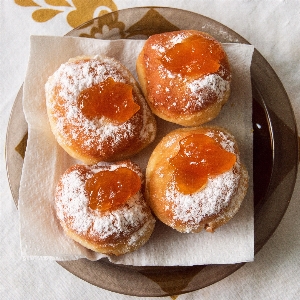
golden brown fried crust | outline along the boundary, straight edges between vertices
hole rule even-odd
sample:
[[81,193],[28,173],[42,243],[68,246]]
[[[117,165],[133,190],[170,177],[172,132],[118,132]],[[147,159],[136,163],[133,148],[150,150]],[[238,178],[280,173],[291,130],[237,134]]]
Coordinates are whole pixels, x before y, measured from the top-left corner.
[[[205,228],[207,231],[212,232],[220,226],[228,222],[237,212],[245,196],[248,185],[248,174],[245,168],[240,161],[238,148],[235,140],[233,136],[222,128],[214,127],[197,127],[193,128],[181,128],[173,131],[163,138],[153,152],[149,160],[146,172],[146,199],[155,215],[165,224],[181,232],[198,232]],[[214,178],[210,179],[210,183],[198,192],[188,195],[183,195],[176,190],[174,178],[174,168],[169,162],[170,158],[174,157],[178,152],[180,147],[179,143],[184,137],[197,133],[201,133],[211,136],[215,140],[237,156],[237,160],[232,169],[226,176],[221,174]]]
[[139,192],[130,198],[124,203],[116,208],[104,211],[93,210],[89,206],[89,196],[86,190],[86,181],[94,174],[101,171],[114,170],[118,168],[125,167],[130,169],[138,174],[143,181],[143,177],[140,168],[135,164],[129,161],[124,161],[116,163],[99,163],[93,166],[79,165],[73,166],[66,171],[60,179],[57,185],[55,198],[56,210],[57,216],[66,234],[74,240],[87,248],[100,253],[118,255],[134,251],[146,243],[150,237],[155,227],[155,219],[152,215],[151,211],[145,200],[142,191],[142,186]]
[[[59,144],[73,157],[82,161],[87,164],[92,164],[102,161],[114,161],[124,159],[137,153],[153,141],[156,133],[156,122],[143,96],[140,91],[138,84],[130,73],[121,63],[114,59],[105,57],[79,57],[71,59],[60,67],[48,80],[46,87],[46,97],[47,111],[51,128]],[[131,85],[133,89],[133,100],[141,107],[130,119],[123,123],[118,125],[114,124],[107,118],[100,116],[91,120],[82,113],[77,102],[78,98],[78,94],[86,88],[105,80],[111,76],[114,80]]]
[[[223,49],[224,56],[220,62],[220,67],[218,71],[213,74],[206,75],[202,78],[193,77],[172,73],[163,66],[161,61],[165,51],[169,49],[174,44],[169,41],[180,38],[182,40],[187,37],[196,36],[202,36],[214,43],[218,43],[223,50],[222,45],[209,35],[205,33],[193,30],[183,30],[181,31],[169,32],[151,36],[146,42],[141,52],[138,57],[136,65],[139,81],[143,92],[153,113],[165,120],[185,126],[197,126],[209,121],[216,117],[219,113],[222,107],[228,100],[230,93],[231,72],[227,56]],[[198,81],[203,78],[201,85]]]

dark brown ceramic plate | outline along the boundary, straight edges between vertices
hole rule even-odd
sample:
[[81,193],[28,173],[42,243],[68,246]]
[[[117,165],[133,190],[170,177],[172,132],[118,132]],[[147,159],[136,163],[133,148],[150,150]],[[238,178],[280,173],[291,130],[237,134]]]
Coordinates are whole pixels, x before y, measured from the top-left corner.
[[[293,190],[297,174],[298,154],[298,142],[296,125],[292,109],[287,95],[278,77],[267,62],[256,49],[253,56],[251,68],[253,99],[254,160],[255,248],[255,254],[259,251],[276,229],[288,206]],[[107,259],[94,262],[84,259],[76,261],[59,262],[59,264],[73,274],[92,284],[105,289],[124,294],[139,296],[155,296],[176,295],[200,289],[219,281],[239,269],[243,264],[195,266],[184,267],[180,266],[168,267],[138,267],[112,264]],[[116,11],[90,21],[69,32],[67,36],[108,39],[145,39],[151,34],[182,29],[195,29],[207,32],[222,42],[249,44],[246,40],[230,29],[211,19],[195,13],[171,8],[144,7]],[[7,133],[6,148],[7,172],[13,197],[17,205],[21,173],[26,146],[27,135],[27,127],[22,108],[22,90],[20,90],[13,107]]]

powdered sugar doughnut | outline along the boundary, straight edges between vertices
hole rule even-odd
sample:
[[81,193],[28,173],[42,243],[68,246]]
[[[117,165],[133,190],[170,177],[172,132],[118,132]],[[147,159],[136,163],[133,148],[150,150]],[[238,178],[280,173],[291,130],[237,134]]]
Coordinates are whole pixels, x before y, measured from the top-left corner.
[[229,221],[237,212],[246,194],[248,183],[248,174],[246,168],[242,165],[237,145],[233,136],[222,128],[214,127],[201,128],[197,127],[194,128],[181,128],[173,131],[163,138],[153,152],[149,160],[146,172],[146,198],[155,215],[165,224],[181,232],[198,232],[204,229],[210,232]]
[[186,126],[197,126],[211,120],[217,116],[229,97],[230,93],[231,72],[227,56],[221,44],[212,37],[206,33],[193,30],[182,30],[180,31],[168,32],[151,36],[146,42],[137,60],[137,71],[140,83],[144,94],[153,113],[165,120]]
[[70,59],[67,63],[61,65],[57,71],[49,78],[45,86],[47,111],[52,130],[59,144],[73,157],[82,161],[87,164],[92,164],[101,161],[114,161],[126,158],[136,153],[153,141],[156,133],[156,122],[135,80],[128,70],[118,61],[112,58],[104,57],[88,57],[84,56]]
[[93,166],[77,165],[71,167],[61,177],[57,185],[55,198],[56,210],[58,218],[66,234],[79,243],[87,248],[101,253],[118,255],[133,251],[140,247],[147,242],[155,226],[155,221],[141,191],[144,183],[142,174],[138,166],[129,161],[123,161],[116,163],[99,163]]

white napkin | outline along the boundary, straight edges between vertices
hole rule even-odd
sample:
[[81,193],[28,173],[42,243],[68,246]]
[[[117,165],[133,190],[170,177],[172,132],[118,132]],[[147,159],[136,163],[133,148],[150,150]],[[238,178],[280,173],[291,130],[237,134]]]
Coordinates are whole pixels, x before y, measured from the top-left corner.
[[[105,256],[86,249],[73,241],[65,235],[55,215],[54,206],[54,190],[59,177],[69,166],[78,162],[71,158],[57,143],[50,129],[45,106],[44,86],[48,78],[59,66],[70,58],[80,55],[96,55],[101,54],[117,58],[131,71],[136,78],[135,64],[136,58],[143,46],[144,40],[122,40],[110,41],[69,37],[32,36],[30,56],[24,87],[23,107],[29,130],[26,154],[22,173],[19,204],[21,247],[23,258],[40,258],[62,260],[70,260],[84,257],[95,260]],[[254,256],[253,199],[252,172],[252,100],[250,70],[253,46],[237,44],[223,44],[232,67],[233,79],[231,96],[228,102],[223,108],[220,115],[209,124],[222,126],[232,132],[238,141],[242,159],[248,169],[250,177],[250,182],[247,195],[237,215],[227,224],[220,228],[214,233],[201,232],[197,234],[181,234],[158,221],[154,232],[147,244],[135,252],[118,257],[108,257],[111,261],[124,264],[141,265],[183,265],[222,264],[252,261]],[[177,126],[159,120],[160,129],[155,143],[132,159],[137,162],[145,169],[150,153],[155,145],[165,133]]]

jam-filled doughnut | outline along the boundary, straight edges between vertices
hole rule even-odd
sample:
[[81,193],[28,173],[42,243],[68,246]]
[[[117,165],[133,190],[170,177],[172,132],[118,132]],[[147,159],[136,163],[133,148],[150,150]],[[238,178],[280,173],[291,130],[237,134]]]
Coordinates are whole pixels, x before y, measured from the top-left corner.
[[165,120],[185,126],[197,126],[211,120],[217,116],[229,97],[230,93],[231,72],[227,56],[221,44],[211,36],[206,33],[193,30],[182,30],[180,31],[168,32],[154,35],[149,37],[138,57],[136,66],[139,79],[142,89],[150,107],[155,114]]
[[129,161],[123,161],[116,163],[107,163],[101,162],[94,165],[75,165],[69,168],[62,176],[57,185],[55,198],[56,210],[58,218],[66,234],[79,243],[87,248],[100,253],[119,255],[136,250],[148,241],[153,231],[155,224],[155,219],[152,215],[149,207],[145,201],[142,193],[143,177],[140,168],[135,164]]
[[247,190],[248,184],[248,172],[241,162],[239,151],[234,137],[222,128],[212,127],[203,128],[199,127],[189,128],[185,127],[172,131],[162,139],[153,152],[149,160],[146,172],[146,198],[155,215],[165,224],[181,232],[198,232],[204,229],[211,232],[231,219],[239,209]]
[[102,161],[115,161],[124,159],[136,153],[153,141],[156,133],[156,121],[139,89],[137,82],[131,74],[120,62],[113,58],[96,56],[92,57],[83,56],[74,58],[63,64],[59,68],[48,80],[45,87],[46,91],[46,104],[51,128],[59,144],[73,157],[87,164],[92,164]]

